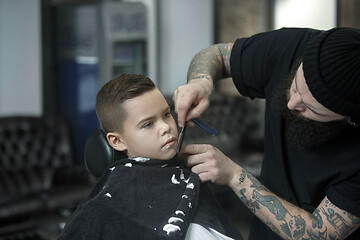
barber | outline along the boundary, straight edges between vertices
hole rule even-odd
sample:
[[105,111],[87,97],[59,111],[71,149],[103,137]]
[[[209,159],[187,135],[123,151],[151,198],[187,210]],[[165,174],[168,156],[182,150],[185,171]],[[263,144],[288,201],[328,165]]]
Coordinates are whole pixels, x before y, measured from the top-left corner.
[[244,96],[251,98],[262,98],[266,100],[265,123],[265,149],[263,163],[259,180],[212,145],[188,145],[182,148],[182,153],[187,154],[187,163],[193,172],[197,173],[202,181],[211,181],[217,184],[229,186],[239,198],[256,216],[253,221],[249,239],[263,240],[282,239],[360,239],[360,64],[360,30],[351,28],[336,28],[325,31],[295,28],[283,28],[283,29],[257,34],[249,38],[241,38],[232,43],[214,45],[199,52],[191,61],[188,73],[188,83],[175,89],[173,99],[180,126],[195,117],[199,117],[209,107],[209,97],[216,81],[231,76],[237,89]]

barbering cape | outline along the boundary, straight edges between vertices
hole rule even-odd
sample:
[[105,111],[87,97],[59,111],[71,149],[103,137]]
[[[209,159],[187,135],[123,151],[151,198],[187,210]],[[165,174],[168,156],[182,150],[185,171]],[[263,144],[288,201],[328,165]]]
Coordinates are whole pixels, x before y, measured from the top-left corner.
[[[109,166],[97,183],[90,195],[84,202],[80,204],[67,223],[60,236],[60,240],[80,239],[93,240],[104,239],[108,240],[129,239],[133,240],[140,239],[169,239],[180,240],[184,239],[190,223],[198,223],[204,226],[212,228],[228,236],[232,236],[237,239],[241,239],[233,226],[229,227],[231,223],[219,213],[218,206],[211,194],[204,187],[200,194],[200,184],[198,176],[185,167],[182,160],[177,158],[169,160],[157,160],[145,158],[136,158],[132,159],[122,159]],[[198,208],[199,204],[203,206]],[[201,195],[205,196],[200,199]]]

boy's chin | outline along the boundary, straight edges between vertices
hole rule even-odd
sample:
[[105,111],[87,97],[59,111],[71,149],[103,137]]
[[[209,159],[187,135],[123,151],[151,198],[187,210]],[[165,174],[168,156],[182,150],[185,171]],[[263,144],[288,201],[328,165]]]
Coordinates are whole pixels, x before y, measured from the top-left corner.
[[172,150],[168,152],[162,156],[161,156],[160,160],[169,160],[175,157],[177,153],[176,152],[175,150]]

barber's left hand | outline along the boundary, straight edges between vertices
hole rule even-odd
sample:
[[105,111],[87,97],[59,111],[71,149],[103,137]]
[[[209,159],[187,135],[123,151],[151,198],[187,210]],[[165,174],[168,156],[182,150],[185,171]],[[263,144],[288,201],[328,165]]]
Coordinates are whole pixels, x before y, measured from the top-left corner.
[[235,163],[229,158],[226,156],[219,150],[211,145],[203,144],[191,144],[193,145],[188,145],[182,148],[181,153],[187,155],[186,159],[187,161],[187,166],[190,167],[193,172],[197,174],[202,182],[211,181],[219,185],[226,185],[230,186],[231,182],[236,181],[237,174],[241,173],[241,167]]

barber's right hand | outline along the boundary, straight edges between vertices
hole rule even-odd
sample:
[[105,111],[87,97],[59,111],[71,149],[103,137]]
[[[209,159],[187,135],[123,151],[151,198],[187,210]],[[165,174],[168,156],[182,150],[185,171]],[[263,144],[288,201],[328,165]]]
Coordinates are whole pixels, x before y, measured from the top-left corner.
[[179,126],[182,127],[186,121],[199,117],[209,106],[209,101],[208,99],[212,91],[213,86],[212,81],[205,77],[203,78],[199,78],[189,81],[189,83],[185,85],[180,86],[174,91],[173,100],[175,107],[175,111],[177,115],[178,119]]
[[207,144],[190,144],[192,145],[187,145],[182,148],[181,152],[186,160],[186,165],[191,168],[191,171],[197,174],[202,182],[210,181],[216,184],[221,185],[226,185],[230,187],[236,186],[237,182],[238,184],[239,175],[242,171],[242,167],[234,162],[229,158],[225,155],[217,148]]

